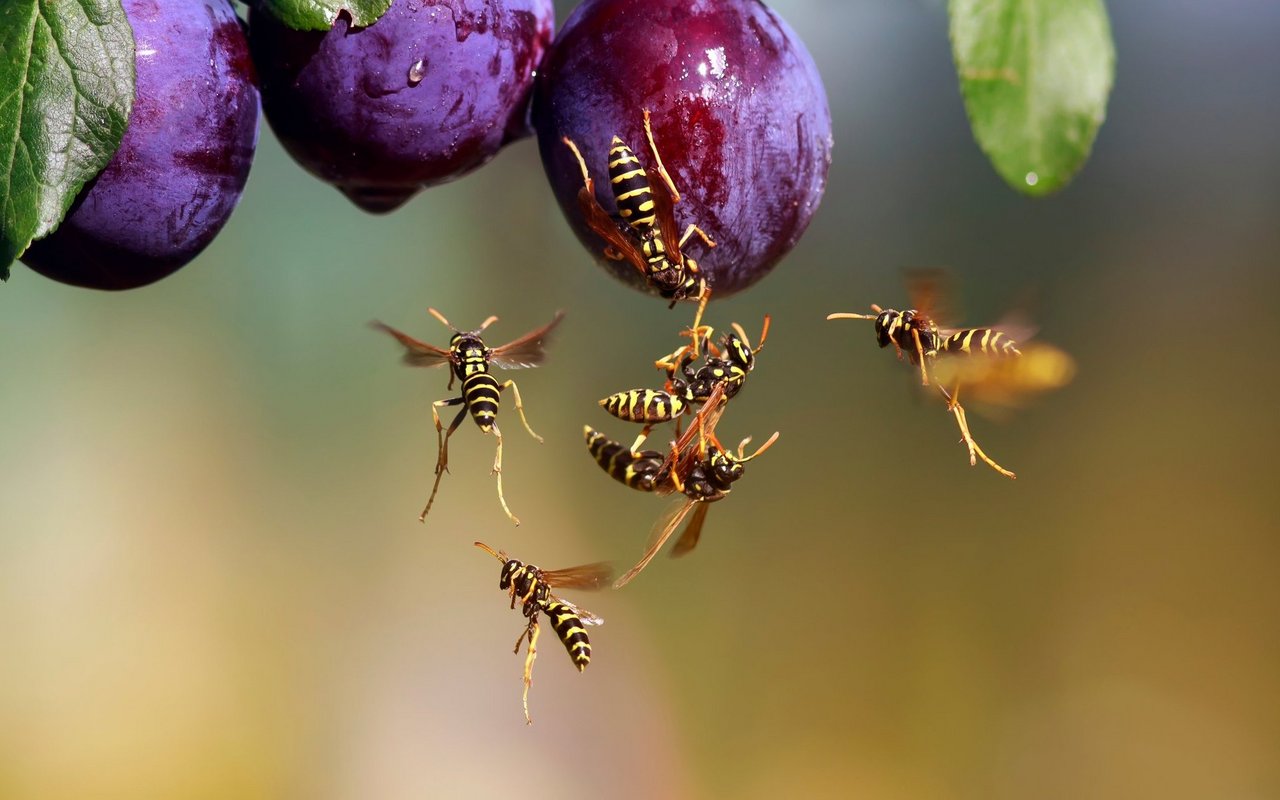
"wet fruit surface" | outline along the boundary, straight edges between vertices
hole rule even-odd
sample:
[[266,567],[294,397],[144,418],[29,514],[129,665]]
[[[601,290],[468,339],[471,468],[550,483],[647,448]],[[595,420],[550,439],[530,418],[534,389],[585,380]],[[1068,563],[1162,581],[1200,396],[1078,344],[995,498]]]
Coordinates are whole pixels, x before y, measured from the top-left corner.
[[292,31],[266,12],[254,11],[250,26],[250,45],[262,79],[264,108],[272,128],[293,157],[313,174],[335,185],[367,212],[384,212],[398,207],[421,188],[459,177],[490,160],[507,141],[526,135],[528,98],[534,73],[553,32],[552,0],[395,0],[387,12],[369,28],[353,29],[343,15],[328,32]]
[[112,290],[135,288],[163,278],[193,259],[215,236],[235,208],[246,180],[257,142],[259,99],[242,27],[226,0],[124,0],[123,6],[135,36],[137,73],[135,103],[122,144],[107,167],[79,196],[65,220],[51,236],[33,243],[21,260],[47,277],[75,285]]
[[715,298],[739,291],[762,277],[790,250],[810,222],[824,190],[832,143],[830,114],[824,89],[811,57],[789,25],[756,0],[586,0],[568,19],[536,81],[533,113],[542,159],[558,202],[580,239],[605,267],[634,286],[645,287],[644,281],[628,263],[602,257],[603,242],[585,226],[575,197],[582,183],[578,166],[560,138],[570,136],[582,151],[596,184],[597,199],[608,210],[615,208],[605,172],[610,139],[617,134],[647,163],[649,155],[643,131],[642,110],[650,109],[658,150],[683,199],[674,211],[680,229],[695,222],[719,244],[711,250],[692,239],[686,249],[708,274]]

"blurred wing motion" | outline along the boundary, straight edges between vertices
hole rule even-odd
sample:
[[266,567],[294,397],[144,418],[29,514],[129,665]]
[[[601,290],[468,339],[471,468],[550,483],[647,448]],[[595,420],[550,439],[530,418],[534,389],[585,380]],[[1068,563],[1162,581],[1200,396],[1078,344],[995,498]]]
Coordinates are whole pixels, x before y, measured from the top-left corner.
[[905,270],[904,278],[911,308],[917,311],[919,315],[929,318],[938,326],[944,328],[954,324],[956,320],[962,318],[958,308],[951,271],[941,268]]
[[1057,347],[1039,342],[1026,342],[1018,345],[1021,355],[1013,357],[976,353],[963,358],[947,357],[937,359],[932,368],[935,379],[944,387],[959,388],[959,396],[967,405],[970,401],[1000,408],[1013,408],[1021,405],[1032,396],[1064,386],[1071,381],[1075,373],[1075,363],[1071,356]]
[[553,571],[542,571],[542,577],[549,586],[559,589],[577,589],[592,590],[604,588],[613,578],[614,568],[609,562],[597,562],[591,564],[581,565]]
[[534,330],[517,339],[496,348],[492,351],[491,358],[494,363],[504,368],[514,369],[538,366],[545,360],[545,343],[549,335],[564,317],[564,311],[558,311],[552,321],[543,327]]
[[640,561],[614,583],[614,588],[619,589],[625,586],[641,572],[661,549],[689,513],[695,507],[708,505],[691,500],[686,500],[672,505],[662,516],[655,525],[646,546],[646,549]]
[[399,341],[407,349],[402,359],[407,365],[423,367],[435,367],[451,362],[451,355],[449,351],[423,342],[379,321],[372,321],[369,326],[389,334]]

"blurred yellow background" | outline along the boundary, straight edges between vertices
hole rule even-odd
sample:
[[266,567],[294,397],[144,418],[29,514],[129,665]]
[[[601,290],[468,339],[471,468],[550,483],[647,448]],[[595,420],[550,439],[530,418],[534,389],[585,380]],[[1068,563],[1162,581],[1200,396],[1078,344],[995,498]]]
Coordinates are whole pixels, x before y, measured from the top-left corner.
[[[554,207],[530,140],[463,181],[428,191],[389,218],[366,216],[288,161],[266,129],[244,201],[220,238],[196,263],[153,287],[114,296],[61,286],[19,267],[0,293],[0,790],[3,798],[1044,798],[1260,798],[1280,796],[1280,563],[1275,352],[1280,228],[1280,10],[1272,3],[1112,2],[1118,81],[1091,162],[1061,195],[1034,203],[1005,188],[972,141],[954,79],[941,0],[780,0],[773,4],[807,42],[826,80],[835,118],[835,156],[824,206],[795,253],[749,293],[710,306],[709,323],[741,322],[754,338],[767,311],[775,323],[755,374],[720,427],[726,441],[781,430],[781,440],[710,515],[701,547],[683,562],[660,557],[627,591],[564,596],[603,616],[590,669],[579,676],[553,638],[543,638],[526,728],[519,709],[521,659],[509,651],[522,623],[497,588],[498,563],[470,545],[477,538],[545,567],[636,556],[665,503],[610,482],[584,453],[583,423],[627,439],[635,430],[598,410],[597,397],[656,380],[649,366],[688,317],[619,285],[590,263]],[[904,303],[901,267],[945,265],[956,271],[969,323],[991,322],[1032,292],[1041,336],[1078,358],[1076,383],[1003,422],[971,417],[982,446],[1021,476],[1015,484],[967,463],[952,421],[875,342],[869,323],[823,322],[826,313]],[[402,368],[394,342],[364,327],[374,317],[440,344],[448,334],[424,312],[430,304],[464,328],[498,313],[490,341],[501,343],[567,310],[546,368],[516,373],[540,446],[527,437],[505,404],[507,496],[523,527],[502,516],[489,472],[494,442],[465,422],[429,525],[418,525],[436,451],[428,403],[447,396],[445,372]]]

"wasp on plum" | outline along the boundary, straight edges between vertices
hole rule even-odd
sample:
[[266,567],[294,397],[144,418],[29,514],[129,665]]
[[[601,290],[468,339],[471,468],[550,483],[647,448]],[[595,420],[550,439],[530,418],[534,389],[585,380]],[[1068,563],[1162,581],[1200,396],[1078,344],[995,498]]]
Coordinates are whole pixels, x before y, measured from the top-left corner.
[[608,176],[618,214],[611,214],[600,205],[595,193],[595,185],[582,154],[576,143],[566,136],[561,139],[574,155],[582,175],[583,185],[578,194],[578,202],[587,224],[606,244],[604,253],[610,260],[626,260],[661,297],[671,301],[671,306],[684,299],[699,302],[693,327],[697,331],[711,293],[706,277],[694,259],[682,250],[695,233],[708,249],[715,246],[714,240],[696,224],[691,224],[680,234],[674,215],[674,207],[682,198],[662,160],[653,135],[650,111],[644,109],[643,122],[651,163],[646,167],[617,134],[612,138],[608,155]]

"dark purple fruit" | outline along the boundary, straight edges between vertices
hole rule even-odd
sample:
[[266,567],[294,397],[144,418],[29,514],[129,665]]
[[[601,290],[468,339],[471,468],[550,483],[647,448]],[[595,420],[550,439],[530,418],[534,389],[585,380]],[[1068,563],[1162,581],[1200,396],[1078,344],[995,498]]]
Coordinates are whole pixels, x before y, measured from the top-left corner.
[[582,185],[580,170],[561,138],[567,135],[580,147],[595,181],[598,201],[611,212],[616,206],[608,187],[606,158],[612,136],[619,135],[645,163],[650,163],[641,112],[649,108],[659,152],[683,199],[674,209],[680,230],[695,222],[719,244],[710,250],[693,238],[685,249],[708,275],[714,297],[723,297],[757,282],[797,242],[815,212],[825,187],[832,143],[830,111],[820,77],[806,49],[787,24],[757,0],[587,0],[568,18],[536,80],[533,116],[543,162],[558,202],[577,234],[601,264],[628,283],[653,291],[627,262],[603,259],[601,239],[587,228],[575,197]]
[[306,169],[335,186],[367,212],[387,212],[399,206],[422,188],[455,179],[489,161],[506,142],[528,135],[527,106],[534,73],[552,36],[554,16],[550,0],[394,0],[388,11],[368,28],[352,28],[345,14],[326,32],[291,30],[265,10],[251,15],[250,46],[262,80],[264,108],[269,124],[290,154]]
[[121,290],[143,286],[163,278],[189,262],[211,242],[235,208],[247,177],[257,142],[259,98],[245,36],[227,0],[124,0],[123,6],[136,42],[136,89],[132,113],[120,147],[104,171],[81,192],[64,221],[51,236],[33,243],[21,260],[40,274],[66,283],[98,289]]

